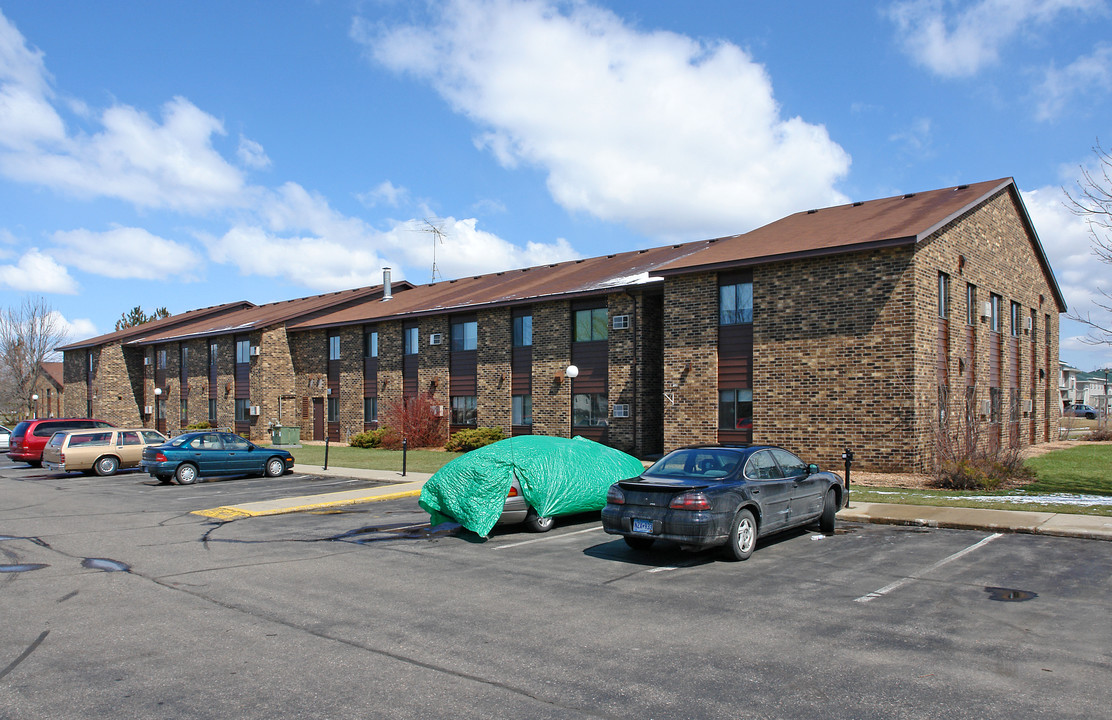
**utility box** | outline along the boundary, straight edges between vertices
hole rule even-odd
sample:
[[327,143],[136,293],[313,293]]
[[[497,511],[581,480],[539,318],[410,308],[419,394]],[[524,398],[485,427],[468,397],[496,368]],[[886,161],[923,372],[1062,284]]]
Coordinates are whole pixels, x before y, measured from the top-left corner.
[[300,447],[300,427],[292,426],[276,426],[271,429],[273,446],[285,446]]

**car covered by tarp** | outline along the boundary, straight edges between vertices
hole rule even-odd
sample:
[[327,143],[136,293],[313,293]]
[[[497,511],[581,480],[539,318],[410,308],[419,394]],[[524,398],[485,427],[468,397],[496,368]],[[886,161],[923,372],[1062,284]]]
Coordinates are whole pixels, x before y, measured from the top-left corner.
[[571,439],[529,435],[510,438],[474,450],[446,464],[427,481],[422,490],[419,505],[430,514],[432,525],[454,521],[481,536],[486,536],[498,521],[515,476],[527,503],[540,516],[545,517],[598,510],[605,506],[607,491],[613,482],[638,476],[645,469],[638,459],[619,450],[579,437]]

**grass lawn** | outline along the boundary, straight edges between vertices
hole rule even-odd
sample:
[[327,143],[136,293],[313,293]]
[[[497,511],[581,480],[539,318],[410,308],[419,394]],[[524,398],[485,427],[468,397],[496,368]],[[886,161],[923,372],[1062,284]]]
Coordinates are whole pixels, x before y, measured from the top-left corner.
[[[329,446],[328,468],[346,467],[351,468],[397,471],[402,470],[402,451],[356,448],[339,444],[334,444]],[[443,465],[462,454],[438,450],[417,450],[411,449],[407,451],[406,464],[407,472],[433,473]],[[295,470],[314,466],[323,467],[324,461],[325,445],[306,445],[302,447],[289,449],[295,459]]]
[[[1037,480],[1021,489],[996,491],[913,490],[896,488],[854,488],[851,501],[881,502],[941,506],[1051,512],[1112,516],[1112,505],[1081,505],[1056,502],[1045,496],[1053,494],[1080,494],[1112,497],[1112,444],[1092,444],[1057,450],[1029,460],[1025,463],[1037,473]],[[1013,499],[1007,501],[1000,499],[1002,495]]]

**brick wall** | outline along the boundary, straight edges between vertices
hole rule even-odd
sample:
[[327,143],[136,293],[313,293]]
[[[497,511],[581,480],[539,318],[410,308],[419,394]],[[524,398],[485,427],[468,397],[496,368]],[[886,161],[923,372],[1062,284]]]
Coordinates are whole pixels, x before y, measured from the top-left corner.
[[483,427],[499,427],[507,437],[512,433],[511,358],[513,340],[511,311],[507,307],[479,312],[477,316],[478,333],[477,358],[478,426]]
[[533,413],[533,434],[568,437],[571,427],[571,383],[564,378],[564,373],[571,360],[570,307],[567,300],[533,304],[533,380],[532,391]]
[[665,282],[663,310],[664,361],[663,366],[663,392],[669,396],[663,402],[664,452],[688,444],[717,441],[717,353],[718,305],[717,276],[711,272],[670,278]]

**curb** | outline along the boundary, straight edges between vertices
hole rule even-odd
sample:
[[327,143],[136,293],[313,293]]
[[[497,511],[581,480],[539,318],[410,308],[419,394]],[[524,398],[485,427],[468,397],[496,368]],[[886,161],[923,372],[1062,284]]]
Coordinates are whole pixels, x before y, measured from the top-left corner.
[[247,518],[302,512],[419,496],[424,480],[414,482],[391,485],[383,487],[288,498],[278,500],[264,501],[194,511],[190,514],[229,521]]

